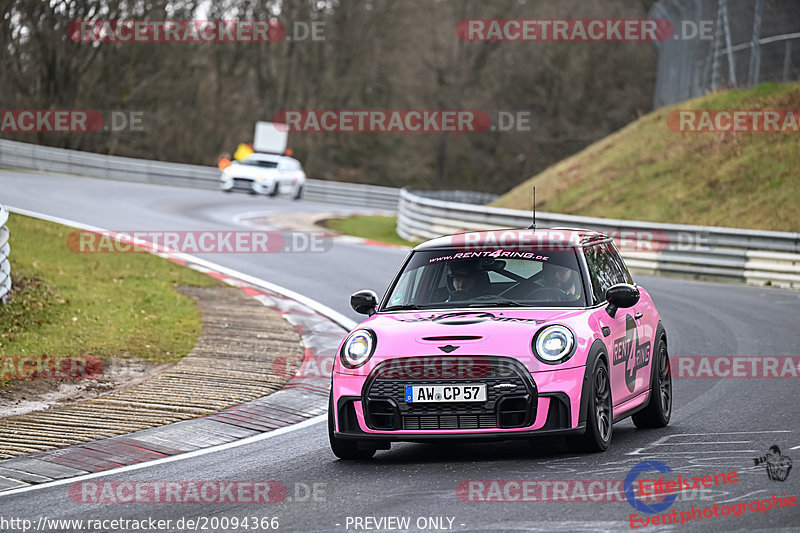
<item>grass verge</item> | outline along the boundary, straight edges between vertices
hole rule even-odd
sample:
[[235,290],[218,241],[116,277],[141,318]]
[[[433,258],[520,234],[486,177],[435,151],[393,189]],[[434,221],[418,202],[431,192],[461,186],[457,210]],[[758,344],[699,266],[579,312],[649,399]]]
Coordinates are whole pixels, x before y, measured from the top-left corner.
[[398,236],[396,232],[397,218],[390,216],[355,216],[346,218],[335,218],[327,219],[321,222],[324,226],[341,233],[387,243],[412,247],[419,243],[405,240]]
[[537,210],[588,216],[664,222],[724,226],[800,232],[800,133],[697,133],[672,131],[665,120],[670,110],[702,110],[800,110],[800,83],[782,84],[767,83],[749,90],[731,90],[714,93],[650,113],[622,129],[538,174],[510,191],[495,202],[496,206],[530,210],[531,186],[537,186]]
[[176,362],[194,347],[201,330],[201,316],[193,300],[177,292],[176,287],[183,285],[214,286],[222,282],[148,253],[73,253],[67,247],[67,235],[75,229],[19,215],[12,214],[9,221],[13,291],[8,305],[0,307],[0,354],[11,356],[44,355],[70,357],[90,354],[106,360],[112,355],[132,357],[160,363]]

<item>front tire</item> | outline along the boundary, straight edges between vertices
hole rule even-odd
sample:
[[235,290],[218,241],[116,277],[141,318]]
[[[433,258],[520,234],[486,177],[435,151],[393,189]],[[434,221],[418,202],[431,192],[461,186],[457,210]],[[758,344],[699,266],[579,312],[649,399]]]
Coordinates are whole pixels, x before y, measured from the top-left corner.
[[596,364],[591,379],[587,410],[587,423],[586,432],[582,435],[571,437],[567,439],[568,448],[573,451],[592,452],[605,452],[609,447],[612,435],[612,402],[609,371],[607,363],[603,359],[599,359]]
[[666,427],[669,423],[671,417],[672,403],[672,385],[669,358],[665,341],[662,337],[658,343],[654,361],[651,363],[655,366],[651,381],[651,392],[647,407],[632,416],[632,420],[635,426],[640,429],[646,429]]
[[335,456],[343,460],[362,460],[372,458],[377,450],[369,449],[359,448],[357,441],[340,439],[335,437],[334,432],[334,417],[333,396],[331,392],[329,399],[328,418],[328,434],[331,449]]

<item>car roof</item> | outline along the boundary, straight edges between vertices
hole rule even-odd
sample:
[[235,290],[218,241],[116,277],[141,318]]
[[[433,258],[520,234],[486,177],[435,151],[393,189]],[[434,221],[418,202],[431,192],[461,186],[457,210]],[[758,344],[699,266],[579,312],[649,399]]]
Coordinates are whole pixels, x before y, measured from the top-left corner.
[[476,248],[529,247],[533,248],[544,245],[556,245],[567,248],[578,247],[610,240],[606,234],[593,229],[556,227],[543,229],[501,229],[472,232],[463,232],[440,237],[421,243],[414,248],[415,251],[461,248]]

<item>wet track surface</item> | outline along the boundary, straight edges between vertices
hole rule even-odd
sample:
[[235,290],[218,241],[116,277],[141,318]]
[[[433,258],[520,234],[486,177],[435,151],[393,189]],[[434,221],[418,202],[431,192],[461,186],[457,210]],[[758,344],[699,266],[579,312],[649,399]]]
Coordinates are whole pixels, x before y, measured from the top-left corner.
[[[661,430],[637,430],[629,420],[615,425],[611,449],[604,454],[581,455],[568,452],[560,441],[438,444],[395,444],[390,451],[379,451],[373,461],[338,462],[329,450],[324,421],[253,443],[123,473],[111,473],[92,481],[123,480],[274,480],[287,486],[287,498],[272,504],[82,504],[69,499],[68,484],[0,497],[1,515],[38,521],[40,517],[71,519],[112,518],[174,520],[184,517],[278,517],[282,531],[359,531],[352,517],[410,517],[410,529],[436,524],[427,517],[445,517],[439,528],[457,531],[616,531],[630,529],[629,515],[635,511],[622,495],[621,501],[469,501],[469,494],[456,492],[460,482],[471,480],[608,480],[622,492],[622,481],[633,466],[645,460],[661,461],[682,475],[698,476],[737,471],[739,482],[680,497],[667,512],[719,505],[800,493],[800,472],[793,470],[784,482],[770,481],[764,468],[752,462],[776,443],[789,458],[800,460],[800,416],[797,412],[798,379],[675,379],[672,424]],[[244,212],[343,211],[346,207],[204,191],[3,170],[0,174],[0,203],[115,230],[247,230],[233,219]],[[668,331],[670,355],[761,356],[798,355],[800,293],[764,288],[637,276],[636,281],[650,290]],[[348,303],[350,293],[368,287],[381,294],[407,253],[402,250],[336,242],[326,253],[206,254],[200,257],[292,289],[357,320]],[[800,506],[705,519],[660,530],[792,530],[800,524]],[[487,494],[476,490],[473,499]]]

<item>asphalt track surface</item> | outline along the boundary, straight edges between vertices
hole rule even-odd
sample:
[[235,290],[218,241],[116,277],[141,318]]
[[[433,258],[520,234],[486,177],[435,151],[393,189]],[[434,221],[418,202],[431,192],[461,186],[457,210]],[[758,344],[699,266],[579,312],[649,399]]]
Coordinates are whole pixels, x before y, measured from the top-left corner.
[[[497,443],[393,444],[391,451],[379,451],[372,461],[340,462],[329,452],[325,422],[319,421],[257,442],[125,472],[110,473],[93,481],[275,480],[287,486],[288,498],[273,504],[84,504],[71,501],[66,484],[0,497],[0,518],[49,519],[171,519],[174,532],[176,520],[204,517],[278,517],[281,531],[390,531],[398,529],[357,527],[356,518],[410,517],[410,530],[435,530],[427,517],[444,517],[439,530],[468,531],[630,531],[629,515],[636,512],[627,501],[462,501],[455,490],[464,480],[623,480],[632,467],[645,460],[660,461],[686,477],[737,471],[739,482],[681,496],[665,513],[770,498],[772,494],[800,495],[800,474],[797,465],[784,482],[770,481],[763,466],[754,467],[753,459],[775,444],[796,463],[800,460],[798,379],[674,379],[675,400],[671,426],[660,430],[637,430],[629,420],[615,425],[612,445],[607,453],[586,455],[569,453],[558,440],[530,444],[522,440]],[[233,219],[244,212],[343,211],[346,207],[205,191],[26,172],[0,171],[0,203],[115,230],[243,230]],[[773,289],[639,276],[635,280],[651,292],[668,332],[670,355],[751,356],[797,355],[800,338],[800,293]],[[299,292],[357,320],[348,303],[350,293],[368,287],[382,294],[405,254],[403,250],[337,242],[328,252],[313,254],[207,254],[199,256]],[[644,530],[727,531],[749,530],[796,531],[800,525],[800,506],[698,520]],[[74,523],[59,530],[78,530]],[[313,497],[307,489],[317,483]]]

